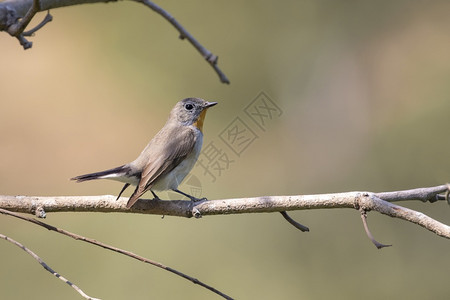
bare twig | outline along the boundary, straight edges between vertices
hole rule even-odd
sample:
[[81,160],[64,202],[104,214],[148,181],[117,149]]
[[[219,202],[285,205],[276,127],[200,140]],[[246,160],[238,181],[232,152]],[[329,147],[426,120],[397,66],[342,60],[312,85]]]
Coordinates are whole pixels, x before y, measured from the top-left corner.
[[48,10],[46,15],[42,21],[36,26],[30,30],[22,33],[24,37],[25,36],[31,36],[37,31],[47,24],[48,23],[52,21],[53,19],[52,15],[51,15],[49,10]]
[[376,247],[378,249],[384,248],[385,247],[389,247],[393,245],[388,245],[380,243],[379,242],[375,240],[368,227],[367,220],[367,213],[365,210],[361,209],[360,208],[361,217],[365,231],[367,235],[372,242]]
[[41,221],[28,217],[6,210],[0,208],[0,213],[18,218],[32,223],[43,227],[49,230],[54,231],[72,238],[78,240],[98,246],[130,257],[148,264],[152,265],[170,272],[188,280],[195,284],[199,285],[221,296],[226,299],[232,299],[232,298],[212,287],[204,283],[197,279],[187,275],[170,267],[164,265],[158,262],[153,261],[126,250],[125,250],[112,246],[106,244],[93,239],[82,236],[56,227],[45,223]]
[[[0,3],[0,30],[6,30],[9,34],[18,38],[24,49],[30,49],[33,44],[24,38],[29,32],[24,33],[25,28],[36,13],[40,11],[45,11],[56,8],[80,4],[104,2],[111,2],[115,0],[5,0]],[[218,56],[207,49],[191,34],[168,12],[151,1],[147,0],[131,0],[143,4],[151,9],[160,15],[174,26],[179,33],[180,39],[187,39],[212,67],[218,75],[221,82],[228,84],[231,82],[218,66]],[[43,22],[30,31],[31,33],[35,32],[51,20],[51,16],[47,15]]]
[[296,228],[302,231],[303,232],[308,232],[310,231],[309,228],[299,223],[294,220],[288,215],[286,211],[281,211],[282,216],[292,225]]
[[393,202],[411,200],[419,200],[423,202],[427,202],[428,201],[432,203],[442,199],[440,199],[439,194],[449,190],[450,186],[448,185],[442,185],[434,187],[419,188],[407,190],[388,192],[377,193],[375,194],[377,197],[389,202]]
[[28,49],[32,47],[32,42],[30,42],[26,39],[25,38],[23,32],[36,13],[40,11],[40,1],[38,0],[33,0],[33,2],[27,13],[25,15],[20,21],[9,26],[7,30],[9,34],[16,37],[24,48],[24,49]]
[[368,211],[371,210],[376,211],[389,216],[405,220],[422,227],[442,237],[449,238],[450,240],[450,226],[437,221],[430,217],[420,212],[390,203],[383,200],[376,196],[376,194],[367,194],[367,199],[361,207]]
[[85,293],[77,286],[71,282],[55,271],[42,260],[39,256],[19,242],[2,234],[0,234],[0,238],[10,242],[23,250],[31,256],[40,263],[42,267],[53,275],[61,280],[66,283],[74,289],[83,297],[86,299],[98,300],[99,299],[95,298],[89,296]]
[[448,189],[447,190],[445,193],[444,197],[442,198],[446,200],[447,204],[449,204],[450,206],[450,201],[449,197],[450,193],[450,184],[447,184]]
[[16,23],[9,26],[8,31],[12,36],[16,36],[22,33],[28,25],[36,13],[40,11],[40,4],[39,0],[33,0],[31,7],[29,9],[25,15]]
[[180,39],[187,39],[197,50],[207,62],[211,65],[218,75],[221,82],[224,83],[229,84],[230,82],[226,76],[219,68],[217,64],[218,62],[218,56],[215,55],[198,42],[173,16],[165,10],[151,1],[147,0],[133,0],[139,2],[147,6],[159,14],[169,22],[179,31],[180,35]]

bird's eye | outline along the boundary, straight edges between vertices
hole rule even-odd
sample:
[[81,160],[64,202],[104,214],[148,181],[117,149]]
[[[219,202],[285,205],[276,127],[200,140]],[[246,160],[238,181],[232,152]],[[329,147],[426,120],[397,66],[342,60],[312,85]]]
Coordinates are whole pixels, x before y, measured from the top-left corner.
[[193,109],[195,107],[191,104],[189,103],[185,105],[185,109],[189,111]]

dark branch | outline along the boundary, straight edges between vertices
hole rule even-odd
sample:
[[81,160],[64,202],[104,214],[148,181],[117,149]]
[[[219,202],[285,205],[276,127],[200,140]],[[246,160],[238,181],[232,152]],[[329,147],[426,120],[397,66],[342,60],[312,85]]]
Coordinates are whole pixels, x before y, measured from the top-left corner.
[[31,48],[32,46],[32,42],[30,42],[26,39],[25,38],[23,32],[37,12],[41,11],[40,10],[40,1],[38,0],[33,0],[33,2],[31,6],[28,11],[23,18],[19,19],[21,20],[9,26],[7,30],[9,34],[16,37],[24,48],[25,50]]
[[6,236],[2,234],[0,234],[0,238],[10,242],[23,250],[28,254],[34,258],[36,260],[37,260],[42,267],[53,275],[61,280],[73,288],[82,296],[87,299],[97,300],[99,299],[95,298],[91,297],[86,294],[77,286],[65,278],[55,271],[42,260],[39,256],[29,249],[22,244],[18,242],[13,239]]
[[218,56],[215,55],[198,42],[173,16],[165,10],[160,7],[154,3],[148,0],[133,0],[139,2],[147,6],[159,14],[169,22],[179,31],[179,35],[180,39],[187,39],[197,50],[207,62],[211,65],[218,75],[221,82],[223,83],[230,84],[230,82],[226,76],[219,68],[217,64],[218,62]]
[[[43,22],[30,31],[23,33],[26,27],[37,12],[41,11],[45,11],[56,8],[80,4],[105,2],[104,3],[115,1],[116,0],[14,0],[8,0],[0,2],[0,30],[6,30],[11,35],[17,38],[25,49],[30,49],[33,43],[24,38],[35,32],[47,23],[51,21],[51,16],[47,15]],[[226,75],[222,72],[218,66],[218,56],[207,49],[188,32],[172,15],[162,8],[149,0],[131,0],[143,4],[151,9],[160,15],[174,26],[179,33],[180,39],[187,39],[212,67],[218,75],[221,82],[229,85],[230,82]]]
[[23,32],[36,13],[40,11],[40,4],[39,0],[33,0],[33,2],[31,6],[25,15],[16,23],[9,26],[8,31],[12,36],[17,36]]
[[30,30],[25,32],[23,32],[23,36],[31,36],[37,31],[47,24],[48,23],[52,21],[53,19],[52,15],[50,15],[50,11],[47,11],[47,13],[44,19],[36,26]]
[[158,262],[153,261],[146,258],[125,250],[112,246],[106,244],[93,239],[82,236],[56,227],[45,223],[41,221],[12,212],[4,209],[0,209],[0,213],[18,218],[22,220],[27,221],[45,228],[51,231],[54,231],[72,238],[78,240],[98,246],[130,257],[148,264],[152,265],[170,272],[188,280],[195,284],[197,284],[221,296],[226,299],[232,299],[232,298],[212,287],[204,283],[197,279],[187,275],[170,267],[168,267]]
[[288,215],[286,211],[282,211],[280,212],[285,219],[286,220],[292,225],[296,228],[302,231],[303,232],[309,232],[309,228],[299,223],[294,220]]

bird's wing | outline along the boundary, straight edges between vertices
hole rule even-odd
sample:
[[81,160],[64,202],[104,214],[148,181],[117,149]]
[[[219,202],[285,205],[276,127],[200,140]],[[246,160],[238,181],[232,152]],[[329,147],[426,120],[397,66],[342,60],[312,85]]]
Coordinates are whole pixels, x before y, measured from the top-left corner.
[[177,129],[166,133],[165,137],[171,136],[171,138],[163,138],[159,141],[157,138],[154,144],[149,146],[149,150],[153,155],[149,156],[147,163],[142,172],[140,181],[134,192],[129,199],[126,207],[129,208],[147,191],[151,188],[155,180],[173,170],[177,166],[191,153],[194,148],[197,138],[193,130],[188,127],[184,127],[181,129]]

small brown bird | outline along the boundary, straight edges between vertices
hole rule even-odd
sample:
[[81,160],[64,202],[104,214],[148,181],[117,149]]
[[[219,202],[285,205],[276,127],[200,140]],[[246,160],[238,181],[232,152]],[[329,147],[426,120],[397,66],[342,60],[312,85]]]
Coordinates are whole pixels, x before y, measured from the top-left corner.
[[203,141],[203,124],[207,109],[217,104],[217,102],[209,102],[199,98],[187,98],[178,102],[172,110],[165,125],[149,143],[138,157],[133,162],[108,170],[78,176],[70,179],[80,182],[97,179],[109,179],[125,183],[117,199],[129,185],[136,185],[136,189],[127,202],[127,208],[132,207],[139,198],[150,189],[155,199],[160,199],[154,191],[172,190],[189,198],[193,201],[201,200],[176,189],[192,169],[196,162],[200,153]]

